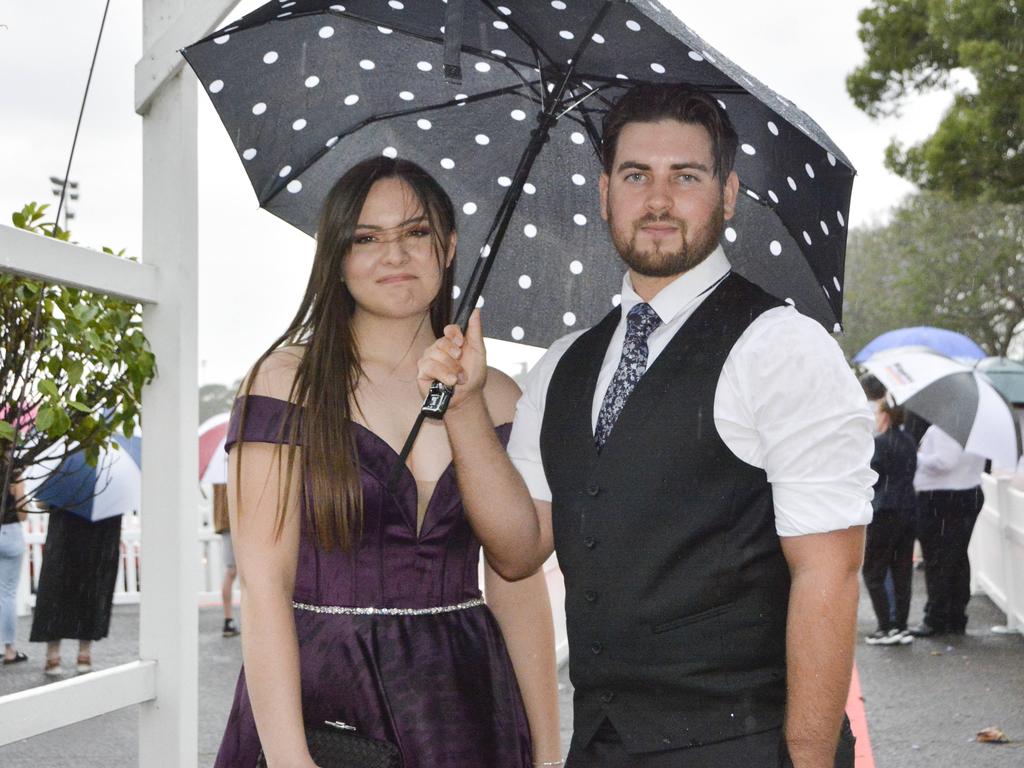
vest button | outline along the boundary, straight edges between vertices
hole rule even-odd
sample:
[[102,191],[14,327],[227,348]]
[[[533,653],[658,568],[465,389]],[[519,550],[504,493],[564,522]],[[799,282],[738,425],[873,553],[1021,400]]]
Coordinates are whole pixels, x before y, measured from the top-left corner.
[[596,602],[598,595],[597,591],[591,590],[586,590],[584,594],[586,601],[592,603]]
[[600,696],[601,701],[606,704],[610,704],[614,700],[615,696],[614,692],[610,691],[604,691]]
[[586,493],[590,496],[595,497],[600,494],[600,486],[595,483],[589,484],[586,489]]
[[590,536],[584,538],[583,542],[586,548],[592,550],[596,546],[597,542],[595,538]]
[[598,655],[602,653],[603,649],[603,644],[598,641],[594,641],[591,645],[591,650],[594,655]]

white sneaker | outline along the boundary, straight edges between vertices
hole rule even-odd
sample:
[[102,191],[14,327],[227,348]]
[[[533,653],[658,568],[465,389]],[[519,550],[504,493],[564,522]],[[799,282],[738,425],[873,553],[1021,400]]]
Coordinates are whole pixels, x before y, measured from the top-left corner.
[[895,645],[901,643],[901,632],[895,629],[886,631],[882,630],[878,630],[871,634],[865,637],[865,642],[869,645]]
[[914,637],[908,629],[898,630],[899,645],[908,645],[914,642]]

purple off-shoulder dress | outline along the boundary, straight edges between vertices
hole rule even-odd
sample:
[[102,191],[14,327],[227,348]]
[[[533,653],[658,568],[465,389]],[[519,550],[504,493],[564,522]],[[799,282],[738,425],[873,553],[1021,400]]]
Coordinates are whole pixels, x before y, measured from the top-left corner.
[[[299,645],[303,715],[307,726],[340,720],[356,727],[360,733],[398,745],[406,768],[525,768],[532,763],[528,725],[515,675],[498,625],[486,605],[471,608],[427,615],[360,615],[325,613],[297,607],[294,612]],[[415,479],[404,469],[393,494],[385,488],[397,453],[370,430],[354,424],[364,500],[364,529],[358,547],[350,553],[318,550],[304,514],[293,602],[299,605],[419,609],[455,605],[481,598],[478,582],[479,545],[467,524],[451,464],[441,477],[430,500],[420,534],[416,534],[417,505]],[[215,768],[254,768],[261,750],[242,670]],[[228,448],[237,441],[277,443],[280,423],[301,410],[281,400],[250,395],[244,436],[238,436],[239,400],[229,426]],[[500,438],[507,442],[510,424],[497,428]]]

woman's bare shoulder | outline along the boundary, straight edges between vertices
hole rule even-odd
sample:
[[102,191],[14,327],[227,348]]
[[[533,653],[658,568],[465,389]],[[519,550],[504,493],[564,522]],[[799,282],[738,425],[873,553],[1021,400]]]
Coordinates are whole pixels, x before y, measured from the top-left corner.
[[240,395],[245,394],[268,397],[283,400],[293,400],[293,387],[299,364],[304,353],[304,346],[293,345],[275,350],[258,365],[251,369],[244,379],[239,391]]

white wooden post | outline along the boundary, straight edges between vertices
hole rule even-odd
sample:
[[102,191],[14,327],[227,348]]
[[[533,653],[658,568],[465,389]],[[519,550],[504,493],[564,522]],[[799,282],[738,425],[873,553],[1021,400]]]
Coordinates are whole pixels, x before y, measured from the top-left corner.
[[[145,391],[142,460],[142,546],[139,657],[156,660],[156,699],[139,706],[139,768],[196,767],[198,750],[197,609],[198,580],[194,564],[195,550],[198,460],[196,438],[198,423],[197,356],[197,289],[198,213],[197,91],[192,73],[179,71],[164,82],[143,116],[143,251],[145,263],[156,267],[159,273],[159,300],[145,312],[144,329],[158,360],[158,376]],[[185,0],[144,0],[143,27],[144,50],[150,51],[185,10]]]
[[1010,476],[999,476],[997,480],[997,492],[999,516],[999,540],[1001,551],[1003,588],[1005,597],[1005,611],[1007,619],[1006,625],[998,625],[991,628],[992,632],[999,634],[1011,634],[1020,633],[1021,629],[1015,613],[1018,598],[1016,592],[1014,537],[1011,522]]

